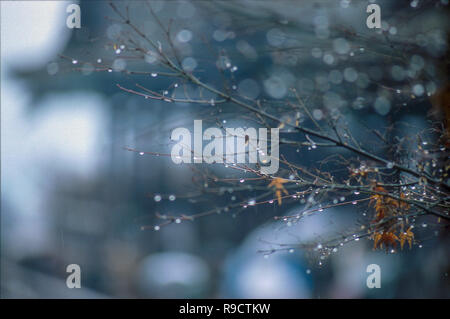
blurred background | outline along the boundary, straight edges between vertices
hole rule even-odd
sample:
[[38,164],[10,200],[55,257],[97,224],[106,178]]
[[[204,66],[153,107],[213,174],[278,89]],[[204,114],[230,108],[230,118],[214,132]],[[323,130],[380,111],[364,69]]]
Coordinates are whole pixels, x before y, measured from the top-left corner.
[[[182,198],[192,190],[194,170],[173,164],[170,158],[142,155],[124,150],[126,146],[149,152],[170,152],[170,130],[180,126],[191,127],[194,119],[217,120],[205,106],[145,100],[119,90],[116,84],[132,87],[137,79],[153,90],[177,89],[177,80],[158,75],[151,59],[138,67],[156,74],[133,77],[120,72],[132,63],[116,46],[124,28],[106,1],[1,1],[1,297],[6,298],[412,298],[450,298],[448,237],[429,230],[421,246],[393,254],[372,250],[372,243],[367,241],[353,242],[323,262],[303,251],[281,252],[267,256],[257,252],[274,242],[287,243],[335,234],[354,219],[355,211],[348,207],[309,217],[289,228],[273,222],[272,216],[289,214],[300,209],[302,204],[252,208],[241,214],[224,213],[153,230],[141,230],[142,226],[153,225],[156,213],[193,214],[215,206],[208,197]],[[382,59],[392,44],[372,45],[367,35],[356,48],[340,36],[335,39],[335,29],[350,30],[365,35],[375,32],[366,28],[366,5],[376,1],[308,1],[150,1],[151,6],[163,22],[172,17],[174,42],[183,57],[183,67],[196,71],[208,84],[217,85],[221,80],[216,68],[225,58],[235,67],[229,76],[231,83],[242,96],[283,101],[292,86],[305,96],[315,96],[311,101],[326,106],[349,107],[356,112],[346,114],[354,135],[365,136],[360,119],[370,126],[388,126],[393,117],[386,116],[396,104],[404,105],[403,99],[381,94],[375,83],[395,84],[419,70],[425,70],[429,77],[410,89],[420,98],[403,112],[395,113],[395,121],[406,121],[404,135],[427,128],[429,105],[421,96],[431,95],[449,78],[439,74],[439,65],[448,50],[448,1],[377,1],[381,5],[384,31],[420,47],[420,52],[406,67],[400,63],[386,66]],[[145,1],[129,1],[130,16],[144,31],[158,39],[162,38],[158,25],[142,7]],[[366,267],[373,263],[380,264],[382,271],[382,289],[368,289]],[[66,284],[66,267],[69,263],[81,266],[81,289],[67,289]],[[66,8],[71,2],[81,5],[81,29],[68,29]],[[236,109],[224,107],[220,119],[237,126],[243,123]],[[302,165],[313,163],[319,156],[302,149]],[[196,87],[186,86],[192,96],[200,95]],[[230,202],[233,193],[225,193],[222,200]],[[227,169],[217,169],[216,174],[227,176]],[[106,64],[111,72],[97,72]],[[429,64],[425,54],[435,59]],[[123,9],[125,0],[116,4]],[[337,56],[348,60],[339,63]],[[323,115],[316,113],[319,122]]]

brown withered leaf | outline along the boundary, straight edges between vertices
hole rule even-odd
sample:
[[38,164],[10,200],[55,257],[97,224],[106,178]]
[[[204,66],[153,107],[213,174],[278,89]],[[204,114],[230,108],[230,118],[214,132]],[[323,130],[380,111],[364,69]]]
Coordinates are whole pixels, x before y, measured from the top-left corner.
[[412,242],[414,238],[414,233],[411,231],[412,227],[409,227],[407,231],[400,234],[399,237],[401,249],[403,249],[404,243],[407,241],[410,248],[411,250],[412,246]]
[[284,188],[283,184],[288,182],[288,180],[282,178],[276,177],[269,183],[268,188],[273,187],[275,190],[275,194],[277,198],[278,204],[279,205],[283,204],[282,203],[282,192],[287,195],[289,195],[288,191]]

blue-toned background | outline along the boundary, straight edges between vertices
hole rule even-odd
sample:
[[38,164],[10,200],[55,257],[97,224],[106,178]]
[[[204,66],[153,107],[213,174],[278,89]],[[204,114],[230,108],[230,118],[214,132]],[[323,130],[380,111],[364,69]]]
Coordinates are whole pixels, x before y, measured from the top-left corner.
[[[361,241],[350,244],[322,263],[304,251],[282,252],[265,257],[258,250],[267,248],[267,242],[289,243],[336,233],[354,219],[354,209],[347,207],[309,218],[289,228],[273,222],[271,217],[299,211],[301,204],[254,208],[238,215],[222,214],[163,228],[158,232],[140,230],[141,226],[155,223],[154,212],[195,213],[214,206],[209,198],[197,197],[194,201],[181,198],[191,186],[193,173],[187,166],[175,166],[169,158],[146,156],[124,150],[127,146],[145,151],[170,152],[170,131],[177,126],[191,127],[194,119],[201,117],[214,123],[215,119],[204,106],[145,100],[118,90],[117,83],[130,87],[137,81],[156,91],[172,86],[176,80],[159,76],[127,76],[119,72],[128,62],[110,48],[122,28],[106,1],[81,1],[82,29],[72,31],[66,27],[66,7],[73,1],[1,1],[1,295],[5,298],[93,298],[98,297],[205,298],[344,298],[449,297],[449,261],[448,236],[437,240],[432,231],[420,247],[392,254],[372,250],[371,242]],[[312,96],[326,106],[349,107],[356,111],[347,115],[353,134],[365,140],[366,131],[360,121],[378,128],[388,125],[395,101],[379,97],[373,82],[395,83],[406,77],[410,69],[432,67],[417,59],[386,72],[368,39],[360,44],[364,49],[351,53],[346,40],[334,41],[333,28],[347,28],[366,34],[370,32],[365,25],[367,1],[308,1],[217,1],[150,1],[156,13],[165,21],[172,17],[176,45],[184,57],[184,66],[194,68],[210,85],[220,85],[222,79],[216,74],[217,52],[225,52],[236,68],[231,81],[239,93],[252,98],[267,98],[282,102],[293,86],[302,94]],[[437,60],[447,51],[448,13],[429,5],[429,1],[411,1],[401,5],[394,1],[376,1],[382,4],[384,27],[391,35],[421,43]],[[418,128],[426,128],[429,104],[418,102],[417,106],[393,116],[407,123],[406,134],[415,134]],[[141,7],[144,1],[130,1],[130,16],[147,32],[158,38],[158,26]],[[382,289],[366,288],[366,266],[373,263],[382,266]],[[78,263],[82,271],[82,289],[66,288],[66,265]],[[235,107],[224,108],[223,119],[237,126],[246,122]],[[442,83],[437,75],[414,90],[432,92]],[[343,67],[334,63],[336,51],[356,60]],[[113,72],[95,72],[99,59],[113,63]],[[303,148],[302,165],[308,165],[319,157]],[[155,202],[153,194],[177,194],[177,199]],[[76,59],[83,72],[76,71],[74,65],[60,55]],[[188,87],[192,95],[199,94],[195,87]],[[384,53],[388,48],[380,46],[375,51]],[[225,176],[227,171],[219,168],[216,173]],[[433,1],[447,7],[448,1]],[[151,70],[152,61],[147,61],[146,69]],[[293,51],[276,50],[289,46]]]

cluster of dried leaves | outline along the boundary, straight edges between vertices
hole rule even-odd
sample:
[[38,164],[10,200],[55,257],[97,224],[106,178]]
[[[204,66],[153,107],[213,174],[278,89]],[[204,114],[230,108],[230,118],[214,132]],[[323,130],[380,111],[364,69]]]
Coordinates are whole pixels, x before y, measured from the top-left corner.
[[[412,231],[413,226],[408,226],[408,219],[402,219],[403,222],[397,223],[395,219],[399,216],[403,216],[408,214],[410,208],[409,204],[403,201],[394,199],[391,197],[387,196],[388,193],[386,189],[381,186],[375,186],[373,190],[379,193],[371,196],[370,205],[374,206],[375,213],[372,223],[379,225],[375,227],[375,230],[371,238],[374,240],[374,249],[385,247],[387,251],[390,247],[396,248],[398,241],[399,243],[402,250],[406,241],[411,249],[414,237],[414,233]],[[405,193],[401,191],[400,198],[402,199],[406,199]],[[381,221],[389,219],[392,222],[385,222],[380,224]],[[408,227],[407,231],[404,227]]]

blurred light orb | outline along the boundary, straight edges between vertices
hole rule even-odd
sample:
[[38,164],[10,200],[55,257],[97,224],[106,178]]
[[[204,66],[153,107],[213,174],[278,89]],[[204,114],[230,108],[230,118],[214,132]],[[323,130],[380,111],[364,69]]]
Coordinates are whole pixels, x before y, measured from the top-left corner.
[[323,97],[323,103],[326,108],[330,110],[331,109],[333,109],[341,107],[343,104],[344,106],[344,102],[339,94],[336,93],[331,91],[329,91],[325,93]]
[[227,33],[226,31],[221,29],[218,29],[213,32],[213,39],[219,42],[222,42],[226,40],[227,38]]
[[350,67],[349,67],[344,70],[344,77],[346,81],[351,82],[355,82],[357,80],[358,76],[358,74],[357,72],[354,68]]
[[308,283],[305,278],[298,276],[289,264],[285,261],[278,258],[272,258],[255,258],[244,264],[242,270],[237,274],[236,283],[236,289],[239,293],[238,297],[251,298],[310,298],[310,288]]
[[256,50],[255,50],[253,46],[251,46],[248,42],[243,40],[239,40],[238,42],[237,40],[236,46],[237,50],[247,58],[250,59],[254,60],[257,59],[258,55]]
[[379,96],[375,101],[374,105],[375,111],[379,114],[383,116],[388,114],[391,108],[391,103],[387,98],[383,96]]
[[329,53],[328,53],[323,56],[323,60],[326,64],[331,65],[335,62],[335,59],[333,55]]
[[177,35],[177,40],[182,43],[186,43],[190,41],[192,39],[192,35],[193,36],[191,31],[186,29],[182,29]]
[[258,84],[255,80],[248,78],[250,79],[245,79],[239,83],[238,87],[238,91],[241,95],[246,97],[250,99],[254,99],[258,97],[260,93],[260,89]]
[[287,93],[287,87],[282,78],[278,76],[271,76],[270,78],[264,81],[264,86],[267,93],[268,94],[272,97],[276,99],[280,99],[284,97]]
[[315,120],[322,120],[323,118],[323,114],[322,110],[318,109],[314,109],[312,114]]
[[65,18],[60,18],[66,16],[66,7],[68,3],[64,1],[1,1],[1,39],[2,61],[3,66],[10,66],[22,70],[36,69],[41,67],[45,67],[47,63],[63,50],[72,32],[67,27],[65,23]]
[[113,70],[117,72],[121,72],[121,71],[125,70],[126,66],[126,61],[123,59],[115,59],[112,65]]
[[316,16],[315,16],[313,21],[315,26],[321,28],[327,28],[329,25],[328,17],[324,15],[318,15]]
[[120,35],[122,31],[122,26],[119,24],[112,24],[107,28],[106,33],[107,37],[111,40],[115,40],[120,37]]
[[425,92],[425,90],[422,84],[415,84],[412,89],[412,90],[414,94],[414,95],[418,96],[422,96]]
[[188,72],[192,72],[197,66],[198,65],[196,59],[195,59],[192,57],[188,57],[184,59],[183,58],[182,65],[183,69]]
[[338,38],[333,41],[333,47],[335,52],[339,54],[347,54],[350,50],[350,45],[346,39],[342,38]]
[[413,55],[411,58],[410,65],[411,69],[416,70],[416,71],[420,70],[425,66],[425,62],[423,58],[419,55]]
[[337,84],[338,84],[342,83],[343,79],[343,77],[342,72],[341,72],[338,70],[331,70],[329,74],[329,79],[332,83]]
[[391,74],[392,78],[396,81],[403,81],[405,77],[405,71],[402,67],[398,65],[394,65],[391,69]]
[[276,28],[273,28],[268,31],[266,36],[267,40],[267,41],[271,46],[278,47],[282,45],[285,41],[286,37],[284,33],[280,30]]
[[190,19],[191,18],[195,15],[196,9],[190,2],[181,2],[178,7],[177,9],[177,13],[178,17],[186,19]]
[[142,291],[150,296],[155,295],[165,298],[171,298],[202,297],[206,292],[209,284],[210,276],[210,270],[207,264],[200,258],[191,254],[180,252],[166,252],[160,253],[152,254],[142,260],[139,265],[138,276],[139,286]]
[[368,87],[370,83],[370,79],[368,75],[365,73],[359,73],[358,76],[358,78],[356,82],[357,86],[361,88],[366,88]]
[[398,34],[397,33],[397,28],[393,26],[392,25],[389,29],[389,33],[392,35]]

